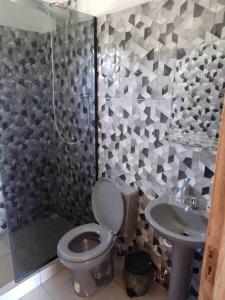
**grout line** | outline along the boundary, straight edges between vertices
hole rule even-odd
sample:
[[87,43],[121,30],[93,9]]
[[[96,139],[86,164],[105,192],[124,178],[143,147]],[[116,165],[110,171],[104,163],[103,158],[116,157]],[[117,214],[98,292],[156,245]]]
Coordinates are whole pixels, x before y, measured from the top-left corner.
[[9,250],[10,252],[10,246],[4,239],[0,237],[0,242],[2,242]]
[[[49,291],[47,288],[46,289],[42,283],[41,286],[44,290],[45,290],[52,300],[56,300],[53,296]],[[54,277],[53,275],[52,279]],[[51,278],[50,277],[50,279],[51,279]]]
[[1,256],[0,257],[0,262],[1,260],[2,259],[8,256],[11,256],[11,252],[9,252]]

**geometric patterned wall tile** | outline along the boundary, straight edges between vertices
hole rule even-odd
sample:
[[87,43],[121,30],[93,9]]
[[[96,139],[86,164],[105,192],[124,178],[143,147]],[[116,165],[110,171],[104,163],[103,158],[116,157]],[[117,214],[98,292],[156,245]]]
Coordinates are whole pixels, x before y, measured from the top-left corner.
[[6,225],[6,216],[4,200],[2,189],[2,185],[1,174],[0,176],[0,236],[1,234],[1,233],[5,231],[7,226]]
[[[141,188],[148,198],[155,199],[164,193],[171,193],[173,187],[181,185],[186,177],[191,177],[191,187],[189,192],[197,194],[202,200],[205,206],[209,206],[216,151],[169,142],[165,138],[166,133],[172,128],[187,131],[203,132],[212,137],[218,137],[218,132],[223,102],[225,70],[224,61],[224,51],[225,25],[224,21],[225,5],[223,0],[210,1],[200,0],[186,0],[172,1],[164,0],[159,2],[153,1],[115,14],[99,17],[98,22],[99,56],[99,133],[99,174],[112,177],[116,180]],[[145,235],[149,235],[149,231],[141,221],[136,238],[142,246],[145,239]],[[166,265],[167,255],[161,249],[161,263]],[[149,245],[158,258],[157,246]],[[197,288],[195,283],[192,287],[193,295]],[[160,243],[160,237],[155,239]]]
[[[64,24],[59,22],[54,40],[55,70],[55,97],[57,121],[60,132],[67,139],[79,139],[84,133],[87,128],[89,111],[90,113],[90,125],[84,142],[76,146],[69,146],[61,142],[55,130],[53,118],[51,80],[50,35],[24,31],[8,27],[0,26],[0,44],[4,45],[0,51],[0,109],[2,113],[0,123],[0,148],[1,154],[0,165],[3,190],[9,228],[13,230],[17,229],[49,214],[56,210],[62,215],[76,224],[82,224],[92,220],[90,198],[92,186],[95,180],[95,127],[94,68],[93,44],[94,40],[93,19],[76,25],[72,17],[67,28],[68,35],[66,40]],[[0,210],[3,204],[0,200]]]
[[[218,0],[216,4],[212,4],[205,1],[179,0],[168,5],[169,1],[164,0],[156,4],[152,1],[137,7],[129,9],[120,13],[100,17],[98,26],[99,36],[99,42],[102,49],[99,60],[100,86],[100,96],[107,97],[125,97],[162,99],[171,99],[173,92],[174,75],[176,59],[181,58],[188,54],[193,49],[197,48],[204,42],[211,42],[217,38],[223,38],[224,33],[222,17],[225,9],[223,3]],[[217,26],[214,26],[215,14]]]
[[172,130],[177,130],[183,132],[202,132],[212,137],[218,137],[219,131],[219,127],[224,98],[225,88],[225,40],[218,39],[214,42],[209,44],[205,43],[198,48],[194,50],[176,63],[175,85],[174,92],[176,96],[173,100],[171,126]]
[[[157,3],[151,1],[145,4],[111,15],[100,17],[98,26],[99,50],[99,72],[100,114],[100,129],[104,138],[104,150],[100,141],[100,163],[103,173],[117,175],[131,184],[151,179],[153,187],[165,185],[170,189],[177,184],[181,184],[183,179],[187,176],[193,177],[191,185],[196,186],[196,165],[199,161],[199,148],[192,149],[187,146],[175,145],[167,142],[164,138],[169,126],[174,129],[178,128],[183,131],[193,130],[206,132],[212,136],[217,137],[222,107],[222,100],[224,92],[224,44],[223,37],[225,28],[222,17],[225,11],[225,4],[219,0],[215,3],[203,1],[180,1],[164,1]],[[156,102],[167,111],[162,113],[159,121],[158,113],[154,112]],[[201,194],[205,199],[209,199],[208,186],[205,182],[205,189]],[[111,106],[110,117],[105,116],[109,102]],[[161,189],[156,192],[152,191],[146,195],[158,196]],[[107,126],[101,122],[103,116],[107,122]],[[192,90],[192,103],[188,96]],[[104,158],[103,150],[107,152]],[[103,167],[105,162],[107,170]]]
[[90,203],[92,187],[96,179],[96,170],[95,162],[96,158],[95,149],[95,111],[94,68],[94,34],[93,19],[76,24],[76,18],[71,18],[67,31],[67,39],[65,42],[65,29],[64,24],[58,26],[54,41],[55,55],[55,61],[57,65],[55,79],[56,115],[59,129],[64,139],[78,141],[87,132],[84,140],[76,145],[72,146],[66,144],[61,141],[56,133],[56,158],[57,162],[56,166],[57,190],[58,196],[55,201],[55,205],[58,212],[68,220],[70,220],[76,225],[84,224],[94,220]]
[[1,51],[0,60],[0,108],[1,112],[0,129],[0,151],[1,155],[0,166],[3,193],[7,215],[7,225],[13,230],[31,222],[36,219],[54,206],[55,190],[52,188],[55,182],[54,171],[54,158],[51,138],[53,131],[53,122],[51,116],[50,103],[48,100],[49,95],[50,77],[49,70],[47,66],[47,56],[48,50],[46,47],[48,36],[39,34],[34,32],[28,32],[8,27],[0,26],[0,47]]

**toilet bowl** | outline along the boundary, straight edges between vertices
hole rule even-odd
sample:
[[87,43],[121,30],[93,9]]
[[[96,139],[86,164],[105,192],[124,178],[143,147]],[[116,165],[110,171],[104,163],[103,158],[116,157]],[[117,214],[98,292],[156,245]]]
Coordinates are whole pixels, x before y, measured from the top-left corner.
[[98,224],[93,223],[80,226],[73,229],[66,233],[60,240],[57,247],[57,253],[60,260],[63,265],[72,270],[74,277],[74,289],[77,295],[84,297],[88,297],[94,295],[100,287],[110,282],[113,278],[113,269],[112,252],[115,241],[124,219],[124,203],[121,193],[113,182],[107,178],[103,178],[98,180],[92,190],[92,209],[96,220]]

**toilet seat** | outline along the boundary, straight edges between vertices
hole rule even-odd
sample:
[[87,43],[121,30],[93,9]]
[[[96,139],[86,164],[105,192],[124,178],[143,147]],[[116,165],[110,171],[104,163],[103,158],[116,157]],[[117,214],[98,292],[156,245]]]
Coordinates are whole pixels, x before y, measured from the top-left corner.
[[[118,233],[123,221],[124,213],[124,205],[121,193],[110,179],[102,178],[96,182],[92,192],[92,207],[95,218],[99,224],[92,223],[76,227],[64,235],[60,240],[57,247],[58,257],[65,261],[73,263],[81,263],[90,261],[104,254],[114,244],[116,234]],[[79,237],[80,235],[89,233],[93,233],[97,234],[99,244],[98,244],[89,250],[85,251],[73,250],[74,248],[71,249],[70,243],[75,242],[73,240]]]
[[[88,224],[80,226],[79,226],[71,230],[62,237],[59,242],[57,248],[58,256],[61,258],[70,262],[84,262],[95,258],[105,252],[111,245],[113,241],[113,233],[102,226],[94,223],[90,223],[92,224]],[[83,233],[87,233],[88,232],[92,232],[98,234],[100,239],[100,244],[90,250],[82,252],[75,252],[70,250],[68,246],[71,241]]]
[[92,191],[92,208],[96,221],[110,231],[114,232],[114,235],[118,233],[121,227],[123,221],[124,215],[124,204],[122,196],[116,185],[108,178],[100,178],[95,184]]

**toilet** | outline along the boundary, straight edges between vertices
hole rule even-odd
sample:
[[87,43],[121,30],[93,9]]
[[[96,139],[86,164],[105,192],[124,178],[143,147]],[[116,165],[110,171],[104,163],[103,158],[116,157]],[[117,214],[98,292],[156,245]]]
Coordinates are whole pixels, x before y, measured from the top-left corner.
[[132,238],[137,220],[138,206],[138,191],[127,187],[119,189],[109,178],[100,178],[95,184],[92,191],[92,208],[95,218],[98,223],[92,223],[76,227],[65,234],[60,240],[57,247],[57,254],[62,264],[73,271],[74,279],[74,289],[76,294],[81,297],[89,297],[95,294],[99,288],[108,283],[113,279],[113,250],[118,232],[128,238]]

